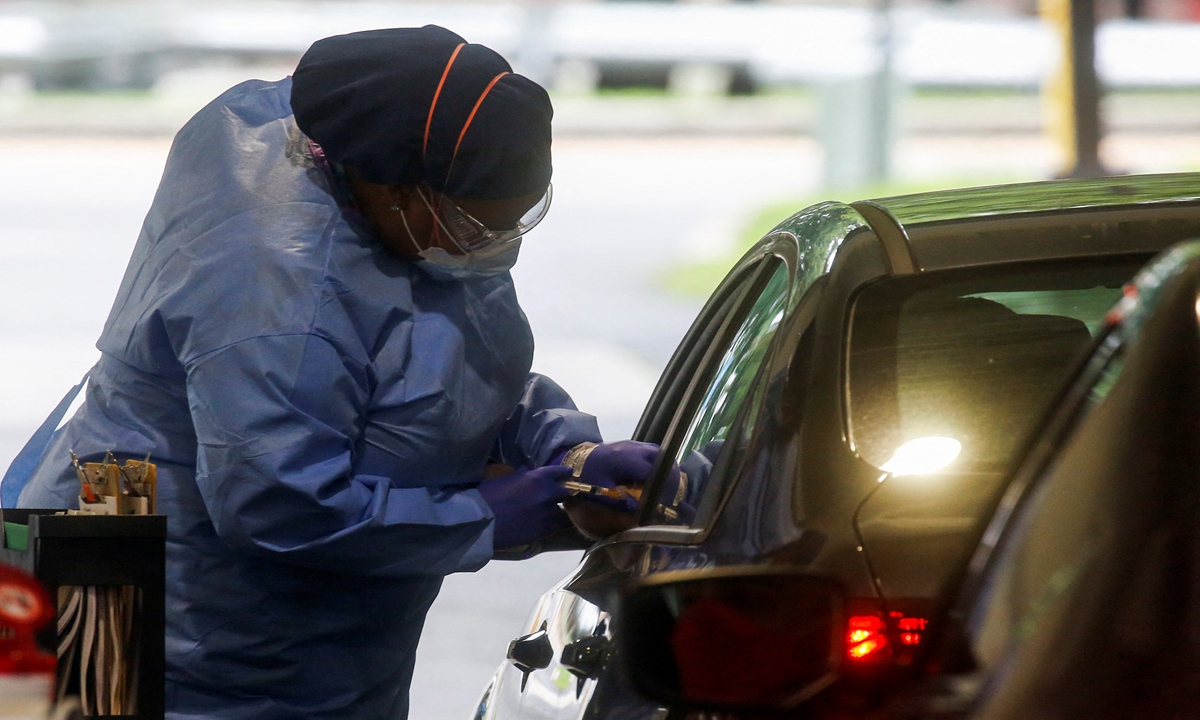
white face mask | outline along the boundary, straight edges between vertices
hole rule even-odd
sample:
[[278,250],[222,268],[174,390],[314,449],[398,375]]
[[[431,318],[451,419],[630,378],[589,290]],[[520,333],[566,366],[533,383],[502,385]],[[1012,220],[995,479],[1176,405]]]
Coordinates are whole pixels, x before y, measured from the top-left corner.
[[509,270],[514,266],[518,258],[521,241],[521,237],[489,248],[460,255],[454,255],[439,247],[428,248],[420,251],[421,260],[417,261],[418,266],[436,280],[449,281],[460,281],[493,277]]
[[[461,281],[493,277],[511,269],[517,261],[522,238],[518,238],[478,250],[457,255],[450,253],[439,247],[430,247],[419,251],[420,260],[415,264],[436,280],[443,281]],[[401,219],[411,239],[419,246],[407,222],[406,216],[401,210]]]

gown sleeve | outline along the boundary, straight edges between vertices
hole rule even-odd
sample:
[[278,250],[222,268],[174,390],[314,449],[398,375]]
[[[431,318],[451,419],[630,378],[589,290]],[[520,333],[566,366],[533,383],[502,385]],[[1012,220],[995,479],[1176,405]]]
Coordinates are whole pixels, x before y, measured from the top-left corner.
[[492,555],[492,511],[474,489],[392,487],[388,477],[354,473],[352,451],[370,394],[370,373],[319,335],[302,333],[249,338],[205,354],[187,364],[187,395],[197,437],[197,484],[218,536],[230,547],[267,559],[308,568],[364,576],[442,575],[481,567]]
[[582,442],[602,442],[595,416],[579,411],[566,391],[549,378],[535,373],[530,373],[521,399],[503,426],[492,454],[492,460],[515,467],[540,467],[548,464],[555,455]]

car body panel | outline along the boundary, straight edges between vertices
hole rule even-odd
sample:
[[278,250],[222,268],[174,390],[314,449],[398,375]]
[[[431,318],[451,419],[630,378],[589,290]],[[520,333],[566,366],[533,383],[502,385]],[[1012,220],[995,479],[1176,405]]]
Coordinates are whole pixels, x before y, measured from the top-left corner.
[[[523,673],[510,662],[504,661],[489,686],[477,715],[480,720],[496,717],[498,708],[513,717],[530,718],[577,718],[593,692],[596,681],[576,676],[556,661],[549,668],[535,670],[523,678]],[[585,601],[576,594],[563,588],[580,573],[578,568],[542,596],[526,623],[521,635],[532,633],[545,625],[555,658],[560,658],[565,647],[587,638],[606,635],[608,618],[596,605]]]

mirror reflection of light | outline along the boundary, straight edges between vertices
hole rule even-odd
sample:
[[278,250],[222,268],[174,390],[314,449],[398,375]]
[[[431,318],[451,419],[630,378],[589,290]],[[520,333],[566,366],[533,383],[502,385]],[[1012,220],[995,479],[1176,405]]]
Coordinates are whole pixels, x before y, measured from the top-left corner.
[[906,442],[896,449],[893,455],[881,468],[893,477],[931,473],[941,469],[953,462],[961,452],[962,447],[960,442],[952,438],[935,436],[912,439]]

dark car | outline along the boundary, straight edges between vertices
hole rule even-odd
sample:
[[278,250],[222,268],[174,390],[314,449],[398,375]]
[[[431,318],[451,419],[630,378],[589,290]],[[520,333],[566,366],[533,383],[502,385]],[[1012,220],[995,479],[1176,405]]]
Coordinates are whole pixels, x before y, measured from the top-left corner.
[[924,660],[927,685],[902,705],[928,716],[987,718],[1064,718],[1166,720],[1200,715],[1200,242],[1176,247],[1144,270],[1109,317],[1110,326],[1008,484],[967,568],[955,601],[938,621],[942,628]]
[[[576,571],[545,595],[479,704],[479,718],[661,718],[674,706],[802,707],[845,715],[885,707],[907,691],[933,644],[945,642],[944,600],[963,586],[968,560],[980,553],[981,529],[1001,504],[1034,433],[1105,331],[1106,317],[1139,267],[1164,248],[1200,233],[1200,174],[1181,174],[1002,186],[814,206],[785,220],[741,259],[707,304],[665,370],[634,436],[663,445],[654,479],[643,494],[638,524],[592,545]],[[728,586],[757,608],[754,643],[735,642],[747,616],[720,604]],[[677,633],[678,612],[706,596],[710,601]],[[632,587],[624,615],[613,618],[620,591]],[[828,639],[802,659],[788,648],[812,647],[813,638]],[[664,483],[676,464],[687,482]],[[791,598],[791,612],[780,612],[772,598]]]
[[918,632],[923,635],[907,667],[894,667],[892,681],[853,685],[855,650],[869,636],[867,616],[857,617],[837,579],[788,566],[757,565],[666,573],[636,582],[619,604],[616,630],[632,679],[652,696],[697,709],[797,706],[811,718],[828,709],[843,718],[850,699],[879,719],[1021,718],[1158,719],[1194,717],[1200,712],[1200,359],[1200,241],[1174,247],[1141,272],[1112,311],[1089,359],[1080,366],[996,500],[995,510],[976,523],[977,546],[967,555],[923,622],[880,637],[877,652]]

